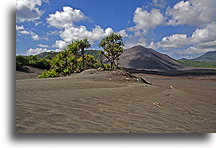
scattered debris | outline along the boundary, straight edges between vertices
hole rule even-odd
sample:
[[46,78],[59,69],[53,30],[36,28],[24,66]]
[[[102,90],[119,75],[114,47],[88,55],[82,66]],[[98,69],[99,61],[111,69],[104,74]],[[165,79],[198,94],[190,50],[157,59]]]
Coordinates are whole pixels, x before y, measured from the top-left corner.
[[137,81],[140,82],[147,84],[152,85],[151,83],[146,80],[146,79],[142,77],[138,77],[134,75],[130,74],[132,73],[126,72],[124,75],[131,78],[136,78]]
[[131,79],[128,78],[124,78],[128,81]]
[[137,77],[128,72],[127,73],[126,71],[125,76],[132,78],[136,78]]
[[194,112],[190,110],[186,110],[189,114],[194,115]]
[[154,105],[161,108],[161,107],[164,105],[158,102],[153,102],[153,106]]
[[168,87],[171,89],[174,89],[174,87],[172,86]]
[[104,68],[99,67],[98,70],[100,71],[104,71]]
[[151,85],[153,85],[144,78],[143,77],[139,78],[140,81],[147,84]]

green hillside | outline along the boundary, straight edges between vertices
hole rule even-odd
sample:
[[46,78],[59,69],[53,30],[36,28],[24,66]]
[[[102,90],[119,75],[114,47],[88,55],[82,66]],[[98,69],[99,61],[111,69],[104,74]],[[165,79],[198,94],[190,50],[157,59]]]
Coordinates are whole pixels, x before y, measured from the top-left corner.
[[199,61],[210,61],[214,62],[216,59],[216,51],[212,51],[208,52],[192,60]]
[[[97,58],[98,60],[102,58],[102,54],[101,56],[98,50],[85,50],[85,54],[89,54],[94,56],[96,60]],[[38,54],[37,57],[40,58],[45,58],[52,57],[58,54],[58,52],[45,52]]]
[[85,54],[89,54],[94,56],[95,58],[95,59],[99,60],[102,59],[102,55],[100,54],[98,50],[85,50]]
[[216,62],[214,61],[202,61],[188,60],[178,60],[179,62],[187,66],[195,67],[204,68],[216,68]]

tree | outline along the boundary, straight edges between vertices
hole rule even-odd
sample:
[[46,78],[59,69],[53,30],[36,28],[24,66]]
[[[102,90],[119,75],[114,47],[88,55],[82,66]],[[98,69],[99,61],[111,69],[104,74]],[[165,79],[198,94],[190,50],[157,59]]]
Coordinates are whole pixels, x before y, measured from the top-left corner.
[[95,59],[93,55],[87,54],[85,55],[85,59],[86,67],[89,68],[93,68],[95,63],[97,62]]
[[[94,63],[95,65],[95,61],[94,57],[88,56],[84,54],[84,49],[88,47],[90,47],[90,45],[87,39],[83,39],[85,40],[80,40],[72,41],[71,44],[67,45],[67,46],[64,50],[60,52],[56,55],[50,60],[49,61],[50,65],[50,69],[48,71],[44,71],[39,77],[40,78],[53,77],[60,76],[64,76],[69,75],[75,72],[80,72],[84,66],[85,65],[90,66],[88,67],[93,67]],[[84,56],[85,57],[80,57],[79,52],[79,50],[82,50],[82,56]],[[83,59],[87,59],[85,64]],[[82,62],[82,67],[81,65]]]
[[118,68],[118,63],[119,57],[123,52],[123,48],[124,44],[122,40],[122,36],[118,34],[113,33],[103,39],[99,44],[99,47],[101,47],[105,50],[101,51],[101,54],[105,57],[106,57],[111,64],[111,69]]
[[23,65],[24,67],[27,63],[28,65],[28,60],[26,59],[27,58],[21,55],[17,55],[19,56],[16,56],[16,68],[23,68]]
[[78,67],[77,65],[77,61],[79,54],[78,53],[80,49],[79,49],[78,45],[78,41],[74,41],[76,42],[72,41],[72,43],[68,45],[66,49],[65,50],[70,57],[73,56],[74,56],[74,60],[73,61],[74,63],[73,64],[75,65],[75,69],[79,68]]
[[82,39],[84,40],[79,40],[75,41],[77,44],[78,49],[82,50],[81,51],[82,61],[82,68],[84,68],[85,64],[84,66],[85,60],[85,48],[90,48],[90,44],[88,40],[86,39]]

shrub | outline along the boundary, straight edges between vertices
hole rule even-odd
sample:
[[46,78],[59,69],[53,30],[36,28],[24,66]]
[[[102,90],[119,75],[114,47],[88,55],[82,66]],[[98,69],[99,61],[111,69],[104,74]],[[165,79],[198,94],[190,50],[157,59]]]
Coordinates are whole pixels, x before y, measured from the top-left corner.
[[72,74],[71,73],[71,72],[70,68],[67,68],[63,70],[62,74],[65,76]]
[[49,69],[51,70],[46,71],[48,70],[44,70],[41,75],[38,76],[38,78],[52,78],[57,77],[60,75],[53,69]]
[[111,69],[111,65],[109,64],[104,64],[104,67],[107,69]]
[[26,57],[19,55],[20,56],[16,56],[16,68],[21,68],[28,63],[28,59],[27,61]]
[[96,68],[98,68],[102,67],[102,64],[101,63],[97,61],[96,64],[95,62],[93,66]]

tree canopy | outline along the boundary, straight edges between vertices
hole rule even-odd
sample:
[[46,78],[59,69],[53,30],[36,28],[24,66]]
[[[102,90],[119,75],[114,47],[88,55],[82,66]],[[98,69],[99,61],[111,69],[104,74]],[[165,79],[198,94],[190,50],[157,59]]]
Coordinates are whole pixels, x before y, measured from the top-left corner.
[[118,65],[119,57],[123,52],[123,48],[124,44],[122,40],[122,36],[118,34],[113,33],[103,39],[99,44],[99,47],[101,47],[105,50],[101,51],[101,53],[111,64],[111,69],[118,68]]
[[[89,55],[85,55],[85,48],[89,48],[90,46],[90,44],[87,39],[82,39],[84,40],[80,40],[72,41],[71,44],[67,45],[67,46],[64,50],[60,52],[54,57],[50,60],[50,63],[51,67],[48,71],[44,71],[40,76],[39,74],[39,78],[53,77],[60,76],[66,76],[71,74],[75,72],[79,72],[87,68],[92,68],[97,61],[95,60],[93,56]],[[79,54],[80,52],[81,54],[81,55]]]
[[77,45],[78,49],[82,50],[81,51],[82,61],[82,68],[85,68],[85,64],[84,66],[85,62],[85,48],[89,48],[91,46],[88,40],[86,39],[82,39],[84,40],[79,40],[75,41]]

